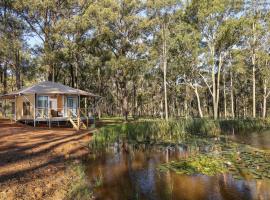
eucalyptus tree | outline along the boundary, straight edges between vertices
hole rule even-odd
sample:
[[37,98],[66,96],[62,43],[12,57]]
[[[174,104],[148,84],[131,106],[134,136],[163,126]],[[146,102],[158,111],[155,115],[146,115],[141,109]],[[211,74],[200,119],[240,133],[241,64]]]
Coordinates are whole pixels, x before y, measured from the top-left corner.
[[15,7],[21,19],[25,20],[24,21],[32,31],[36,38],[41,42],[42,64],[46,71],[48,75],[47,79],[54,81],[56,72],[58,70],[56,61],[56,53],[60,45],[56,39],[57,37],[56,35],[61,27],[58,27],[57,24],[65,15],[64,15],[67,9],[73,9],[70,7],[74,2],[71,0],[67,1],[57,0],[45,0],[47,1],[39,0],[20,0],[15,2],[14,8]]
[[157,42],[157,47],[156,45],[157,50],[160,54],[160,59],[157,61],[159,65],[163,67],[163,74],[164,100],[165,114],[165,118],[167,121],[169,116],[168,112],[168,108],[167,85],[167,75],[168,51],[169,27],[171,26],[172,22],[173,15],[174,15],[176,10],[178,10],[180,6],[181,8],[182,1],[178,0],[169,0],[165,1],[161,0],[155,1],[157,0],[149,0],[151,1],[147,1],[147,14],[149,18],[150,22],[152,26],[154,41],[157,40],[161,42]]
[[257,55],[258,61],[257,61],[260,67],[259,68],[260,74],[260,78],[262,79],[263,91],[263,95],[262,93],[263,99],[262,117],[265,118],[266,118],[267,110],[267,100],[270,95],[270,58],[269,52],[258,52]]
[[[198,109],[199,116],[202,117],[204,116],[201,106],[201,100],[199,91],[203,89],[203,83],[202,79],[199,75],[200,67],[200,58],[201,50],[200,45],[201,35],[198,31],[194,26],[194,24],[190,23],[185,9],[184,8],[177,12],[174,18],[174,22],[176,22],[172,26],[170,30],[171,46],[169,50],[171,55],[170,61],[175,68],[173,72],[176,76],[177,84],[180,85],[184,85],[190,87],[194,92],[196,97]],[[188,6],[187,4],[183,6]],[[188,90],[185,91],[188,93]]]
[[[14,8],[14,1],[2,1],[0,4],[0,47],[0,63],[4,69],[2,69],[3,75],[3,84],[4,94],[8,89],[8,85],[7,80],[10,75],[11,77],[10,90],[20,89],[22,84],[22,78],[21,78],[23,70],[22,68],[28,58],[29,53],[28,48],[26,44],[25,38],[28,31],[23,22],[18,16]],[[15,75],[15,81],[12,80]]]
[[97,2],[86,11],[86,15],[93,17],[95,25],[95,29],[93,33],[93,36],[103,50],[110,52],[110,59],[106,61],[105,65],[110,67],[112,84],[111,87],[116,89],[122,95],[119,99],[121,102],[122,112],[127,120],[129,110],[129,99],[132,88],[132,83],[136,77],[135,73],[140,73],[142,67],[141,63],[145,58],[147,53],[143,42],[144,33],[147,26],[146,19],[143,13],[145,8],[143,1],[135,0],[131,0],[111,1],[102,0]]
[[218,0],[212,1],[205,0],[201,1],[192,1],[189,7],[189,12],[190,18],[197,28],[202,35],[202,39],[201,41],[205,48],[203,56],[206,60],[202,66],[201,78],[202,77],[212,97],[213,107],[214,119],[217,119],[218,115],[219,102],[220,96],[220,88],[221,70],[224,63],[224,59],[228,56],[229,50],[235,46],[238,41],[240,34],[238,34],[239,22],[237,18],[237,14],[240,10],[241,5],[241,1],[236,1],[238,2],[227,0]]

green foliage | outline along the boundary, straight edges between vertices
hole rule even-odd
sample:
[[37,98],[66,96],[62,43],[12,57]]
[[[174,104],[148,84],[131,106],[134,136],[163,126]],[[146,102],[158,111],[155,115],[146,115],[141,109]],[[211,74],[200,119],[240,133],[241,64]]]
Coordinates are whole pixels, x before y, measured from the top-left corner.
[[88,200],[92,199],[92,193],[90,189],[90,185],[87,183],[86,178],[85,171],[85,167],[81,164],[77,164],[79,165],[74,165],[73,168],[74,171],[77,176],[76,179],[71,187],[71,188],[66,198],[64,199],[69,200],[79,199],[82,200]]
[[205,152],[195,152],[189,156],[189,157],[163,164],[158,167],[161,172],[165,172],[170,170],[179,174],[185,174],[189,175],[200,174],[204,174],[210,176],[223,173],[230,173],[234,178],[239,179],[270,179],[270,172],[269,174],[270,167],[269,162],[270,156],[269,151],[265,151],[246,145],[236,143],[229,141],[228,142],[208,140],[209,141],[195,139],[197,145],[202,146],[207,145],[209,150],[206,155]]
[[160,165],[159,170],[163,172],[169,170],[171,170],[179,174],[185,174],[189,175],[202,174],[206,175],[211,176],[218,174],[224,173],[228,171],[225,164],[224,160],[220,156],[212,155],[194,155],[194,156],[184,159],[177,161],[173,161],[169,163]]
[[136,122],[118,124],[110,125],[100,128],[97,133],[95,133],[91,142],[91,146],[96,148],[105,146],[111,143],[124,139],[130,142],[141,143],[162,143],[167,142],[180,143],[184,141],[192,136],[205,136],[209,137],[218,136],[223,132],[232,132],[234,129],[235,133],[250,130],[269,128],[270,126],[270,120],[255,119],[235,120],[222,120],[200,119],[182,119],[180,120],[170,120],[167,122],[163,120],[152,120],[134,121]]
[[220,127],[223,132],[230,132],[235,131],[236,133],[238,132],[242,132],[248,130],[256,130],[268,128],[270,127],[270,119],[255,119],[249,118],[251,119],[246,119],[228,120],[219,120]]

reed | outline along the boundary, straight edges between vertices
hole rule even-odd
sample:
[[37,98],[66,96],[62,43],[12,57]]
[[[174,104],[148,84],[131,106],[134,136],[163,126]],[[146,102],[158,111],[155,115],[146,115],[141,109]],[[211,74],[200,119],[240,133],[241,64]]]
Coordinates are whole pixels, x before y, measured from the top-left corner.
[[197,119],[192,119],[170,120],[167,122],[163,120],[154,120],[143,120],[128,123],[124,123],[111,125],[100,128],[98,132],[94,136],[91,145],[96,147],[101,146],[107,145],[113,142],[119,141],[124,139],[130,142],[138,142],[136,143],[145,142],[152,143],[165,142],[169,142],[180,143],[184,141],[188,138],[192,136],[215,137],[220,135],[221,133],[234,131],[236,133],[241,131],[241,132],[253,129],[254,130],[262,129],[270,127],[270,120],[268,119],[265,120],[261,119],[247,119],[225,120]]

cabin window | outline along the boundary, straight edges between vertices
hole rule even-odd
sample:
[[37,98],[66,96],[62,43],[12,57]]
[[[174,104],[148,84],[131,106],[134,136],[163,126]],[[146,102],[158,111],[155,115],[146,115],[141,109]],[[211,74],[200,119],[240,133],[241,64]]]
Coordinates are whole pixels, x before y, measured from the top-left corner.
[[72,97],[67,97],[67,107],[70,108],[76,108],[76,105],[74,103],[74,98]]
[[48,96],[38,96],[37,101],[37,107],[40,108],[48,108]]
[[23,102],[23,115],[25,116],[29,116],[30,114],[30,102]]
[[15,102],[11,102],[11,113],[14,114],[15,114]]

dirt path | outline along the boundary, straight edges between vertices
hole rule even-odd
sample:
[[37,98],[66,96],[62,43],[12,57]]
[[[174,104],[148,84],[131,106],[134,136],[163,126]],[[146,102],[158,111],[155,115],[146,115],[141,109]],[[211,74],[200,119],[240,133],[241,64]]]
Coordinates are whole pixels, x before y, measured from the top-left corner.
[[76,175],[67,167],[67,161],[74,162],[79,162],[75,160],[88,152],[86,145],[90,141],[91,135],[88,131],[84,131],[76,132],[71,129],[56,128],[51,130],[34,128],[1,120],[0,123],[0,199],[26,199],[63,199],[69,186],[72,182]]

